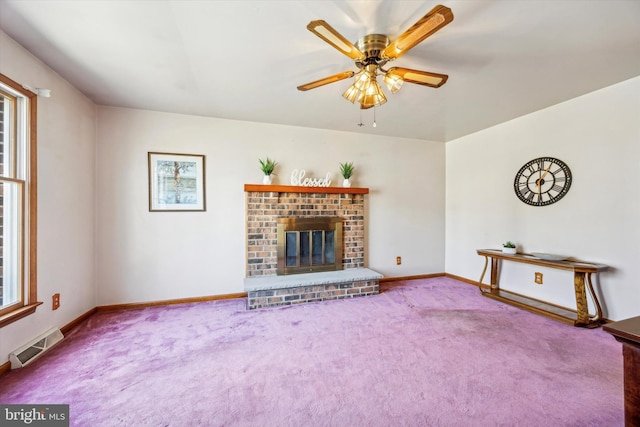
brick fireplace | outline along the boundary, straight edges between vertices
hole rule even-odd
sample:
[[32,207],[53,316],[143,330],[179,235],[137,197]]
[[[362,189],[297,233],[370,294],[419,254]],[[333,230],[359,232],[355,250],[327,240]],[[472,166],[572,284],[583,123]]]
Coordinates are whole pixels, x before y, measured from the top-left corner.
[[[310,187],[246,184],[245,187],[246,199],[247,239],[247,265],[245,287],[249,294],[248,308],[290,304],[321,300],[347,298],[378,293],[378,279],[382,276],[364,267],[365,243],[365,195],[369,193],[367,188]],[[278,218],[287,217],[309,218],[326,217],[343,217],[342,232],[343,245],[342,256],[342,266],[345,272],[326,272],[278,276],[277,235]]]
[[[268,187],[255,189],[264,191],[246,191],[247,239],[247,277],[271,275],[277,274],[277,226],[278,218],[288,217],[311,218],[323,216],[343,218],[343,236],[344,248],[342,261],[344,269],[364,267],[364,235],[365,231],[364,214],[364,191],[356,194],[327,192],[331,187],[324,188],[277,186],[250,186],[253,187]],[[269,187],[279,187],[287,191],[269,191]],[[316,192],[302,192],[303,189],[309,189]]]

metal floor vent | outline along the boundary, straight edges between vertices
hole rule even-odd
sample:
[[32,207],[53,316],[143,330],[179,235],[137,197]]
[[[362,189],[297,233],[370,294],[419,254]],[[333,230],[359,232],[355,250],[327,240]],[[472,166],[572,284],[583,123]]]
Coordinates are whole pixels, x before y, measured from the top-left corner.
[[11,364],[11,369],[20,368],[27,365],[32,362],[64,338],[62,332],[57,328],[52,328],[14,351],[9,356]]

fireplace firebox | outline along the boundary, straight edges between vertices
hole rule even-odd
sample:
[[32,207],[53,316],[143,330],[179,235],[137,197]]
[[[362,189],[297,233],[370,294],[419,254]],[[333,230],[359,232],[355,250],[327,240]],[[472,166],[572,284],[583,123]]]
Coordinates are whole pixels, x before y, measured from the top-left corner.
[[277,275],[283,275],[327,271],[342,270],[343,222],[342,217],[289,217],[277,219]]

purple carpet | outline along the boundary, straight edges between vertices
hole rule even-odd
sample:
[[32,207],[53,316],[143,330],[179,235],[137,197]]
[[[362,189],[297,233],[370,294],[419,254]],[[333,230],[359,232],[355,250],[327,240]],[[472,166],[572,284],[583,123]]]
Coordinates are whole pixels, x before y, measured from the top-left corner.
[[219,301],[96,314],[66,337],[59,345],[31,365],[0,377],[0,403],[70,404],[71,426],[515,426],[624,426],[622,354],[620,344],[604,331],[576,328],[482,297],[476,287],[446,278],[396,282],[376,296],[271,309],[245,311],[245,299]]

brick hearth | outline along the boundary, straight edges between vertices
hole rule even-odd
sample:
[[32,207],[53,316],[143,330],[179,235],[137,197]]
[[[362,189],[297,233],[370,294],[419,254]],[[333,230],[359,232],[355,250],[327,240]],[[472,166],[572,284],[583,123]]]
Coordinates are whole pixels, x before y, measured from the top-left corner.
[[356,268],[338,271],[298,274],[283,276],[269,276],[245,278],[245,289],[248,293],[247,308],[250,309],[297,304],[310,302],[342,299],[379,294],[379,280],[382,275],[366,268]]

